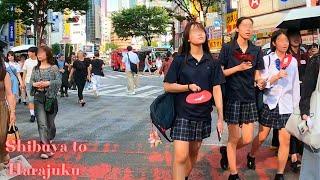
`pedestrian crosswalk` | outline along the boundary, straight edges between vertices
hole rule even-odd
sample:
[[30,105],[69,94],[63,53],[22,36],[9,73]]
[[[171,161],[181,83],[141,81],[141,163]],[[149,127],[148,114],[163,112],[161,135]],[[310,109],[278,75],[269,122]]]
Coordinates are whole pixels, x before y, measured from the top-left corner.
[[[109,74],[104,76],[103,79],[113,79],[126,78],[126,75],[123,73],[119,74],[121,73],[117,74]],[[157,75],[147,75],[139,74],[139,77],[142,78],[159,78],[159,76]]]
[[[135,89],[135,95],[129,95],[127,92],[127,87],[124,85],[101,85],[103,86],[99,87],[99,95],[102,96],[122,97],[127,97],[146,98],[155,98],[164,92],[162,87],[158,86],[154,86],[150,85],[142,86]],[[83,94],[88,96],[92,96],[94,95],[92,90],[84,90]],[[77,91],[70,91],[70,94],[77,94]]]

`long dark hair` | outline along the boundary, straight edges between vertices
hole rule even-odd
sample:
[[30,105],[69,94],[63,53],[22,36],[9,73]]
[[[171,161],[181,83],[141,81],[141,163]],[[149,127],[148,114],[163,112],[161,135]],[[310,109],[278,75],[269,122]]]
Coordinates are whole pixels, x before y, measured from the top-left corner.
[[208,43],[208,39],[206,31],[204,27],[201,23],[197,22],[189,22],[186,26],[184,31],[183,38],[183,43],[182,47],[181,54],[186,55],[188,55],[189,54],[191,49],[189,39],[190,31],[192,27],[193,26],[197,27],[204,31],[206,35],[206,37],[205,41],[202,45],[202,46],[204,53],[210,53],[210,51]]
[[9,55],[14,57],[14,61],[16,62],[16,60],[17,60],[15,55],[13,51],[9,51],[7,54],[5,61],[8,62],[9,62]]
[[[276,30],[278,31],[274,31],[272,34],[271,40],[270,44],[271,52],[275,52],[276,50],[276,46],[272,44],[275,43],[276,43],[277,38],[281,35],[284,35],[288,37],[285,31],[283,30]],[[289,47],[288,50],[289,52]]]
[[[241,17],[237,20],[236,25],[236,27],[239,28],[239,27],[244,20],[249,20],[253,23],[254,23],[253,19],[249,17]],[[237,40],[239,36],[239,32],[236,32],[232,42],[233,42],[234,45]]]
[[6,69],[4,63],[4,55],[2,55],[4,54],[0,55],[0,81],[3,81],[6,75]]
[[[46,46],[42,46],[38,48],[38,53],[40,50],[45,51],[47,59],[48,64],[53,65],[55,65],[55,62],[53,56],[52,49],[50,47]],[[41,63],[38,59],[38,63],[36,67],[38,70],[39,68],[41,64]]]

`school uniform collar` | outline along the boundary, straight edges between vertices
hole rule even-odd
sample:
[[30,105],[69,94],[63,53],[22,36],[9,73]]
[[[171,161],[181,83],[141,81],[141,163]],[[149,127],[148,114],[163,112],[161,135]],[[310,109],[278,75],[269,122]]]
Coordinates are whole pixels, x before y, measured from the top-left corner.
[[[246,51],[247,52],[243,52],[244,53],[250,53],[253,49],[254,51],[254,46],[252,42],[250,41],[248,41],[248,47]],[[236,50],[242,52],[242,50],[241,49],[237,41],[235,41],[234,44],[234,50]]]
[[211,54],[207,53],[204,52],[204,53],[200,61],[199,62],[190,54],[188,54],[187,58],[187,62],[195,62],[199,64],[206,62],[207,60],[211,60],[212,56],[211,58]]
[[[272,59],[277,60],[277,59],[281,60],[278,56],[276,52],[271,52],[270,55]],[[286,53],[286,57],[288,54],[289,53]]]

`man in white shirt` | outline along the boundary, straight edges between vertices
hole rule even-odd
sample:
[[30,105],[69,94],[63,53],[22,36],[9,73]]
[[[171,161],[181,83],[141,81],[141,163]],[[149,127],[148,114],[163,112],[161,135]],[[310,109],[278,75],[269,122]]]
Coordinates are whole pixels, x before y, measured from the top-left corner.
[[132,51],[132,47],[130,46],[127,47],[128,53],[125,53],[123,56],[122,62],[125,63],[126,72],[128,81],[128,87],[127,85],[128,90],[128,94],[130,95],[134,95],[135,93],[134,89],[138,86],[138,74],[134,72],[131,71],[131,69],[130,62],[137,65],[139,72],[139,63],[140,61],[137,54],[133,52]]
[[30,114],[31,115],[30,122],[35,122],[34,102],[34,98],[31,94],[32,84],[30,84],[31,75],[34,67],[38,64],[37,55],[37,47],[32,47],[28,49],[28,54],[29,58],[25,61],[22,71],[23,69],[23,81],[26,86],[26,88],[28,99]]

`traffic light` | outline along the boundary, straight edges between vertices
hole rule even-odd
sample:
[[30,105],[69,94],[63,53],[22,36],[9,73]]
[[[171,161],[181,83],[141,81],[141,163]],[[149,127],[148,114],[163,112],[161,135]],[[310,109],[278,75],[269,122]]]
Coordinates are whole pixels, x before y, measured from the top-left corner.
[[73,16],[75,17],[71,17],[67,19],[67,23],[77,23],[78,22],[80,17],[78,16]]

